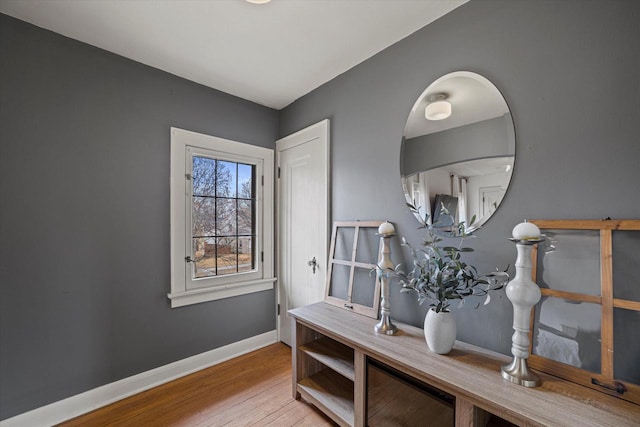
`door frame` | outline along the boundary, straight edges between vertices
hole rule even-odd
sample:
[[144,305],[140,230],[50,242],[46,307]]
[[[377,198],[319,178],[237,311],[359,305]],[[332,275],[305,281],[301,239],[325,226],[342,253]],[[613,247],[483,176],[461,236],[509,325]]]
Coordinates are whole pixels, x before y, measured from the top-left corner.
[[[505,191],[500,185],[495,186],[487,186],[479,188],[479,200],[480,204],[479,217],[481,218],[488,214],[484,212],[485,206],[485,194],[490,193],[501,193],[502,197],[504,197]],[[494,211],[494,209],[490,209],[489,212]]]
[[328,259],[328,254],[330,234],[331,212],[331,180],[330,157],[330,120],[327,118],[317,123],[300,130],[276,141],[276,154],[275,159],[276,165],[276,170],[275,237],[275,266],[278,279],[276,289],[276,316],[277,338],[279,342],[281,339],[281,327],[290,327],[290,324],[282,325],[282,318],[286,318],[286,314],[281,316],[280,308],[285,311],[283,297],[281,294],[281,287],[280,276],[282,278],[280,262],[282,246],[280,235],[282,224],[281,202],[282,192],[280,177],[280,166],[281,152],[305,143],[311,140],[319,138],[324,143],[323,158],[325,167],[324,171],[326,182],[324,198],[326,201],[326,222],[325,226],[326,232],[323,247],[324,266],[326,270]]

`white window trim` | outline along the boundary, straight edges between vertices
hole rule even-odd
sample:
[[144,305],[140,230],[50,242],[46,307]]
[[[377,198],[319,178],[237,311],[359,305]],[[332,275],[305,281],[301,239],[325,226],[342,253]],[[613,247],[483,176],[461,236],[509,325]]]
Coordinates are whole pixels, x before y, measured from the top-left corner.
[[[171,127],[170,195],[171,271],[171,291],[168,295],[172,308],[272,289],[275,281],[274,272],[274,217],[274,150],[184,130]],[[256,249],[256,261],[260,273],[258,278],[252,277],[251,280],[237,281],[242,275],[229,276],[229,282],[221,283],[218,277],[217,284],[189,289],[186,280],[186,270],[189,266],[185,260],[187,252],[187,213],[185,207],[186,188],[185,183],[187,147],[210,150],[233,156],[247,157],[261,160],[264,179],[261,194],[258,194],[258,209],[262,208],[261,222],[257,224],[258,242]]]

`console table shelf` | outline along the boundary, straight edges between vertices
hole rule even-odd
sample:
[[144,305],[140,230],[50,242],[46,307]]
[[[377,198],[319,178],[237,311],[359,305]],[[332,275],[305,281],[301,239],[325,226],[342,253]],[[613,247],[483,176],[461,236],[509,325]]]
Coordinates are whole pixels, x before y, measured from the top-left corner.
[[353,357],[353,350],[348,347],[330,339],[324,338],[322,339],[313,341],[300,347],[302,351],[329,368],[345,377],[351,381],[355,381],[355,375]]
[[321,409],[340,424],[346,426],[351,426],[354,422],[354,406],[353,383],[341,376],[330,370],[323,370],[318,373],[303,379],[298,384],[298,388],[303,398]]
[[381,363],[415,380],[453,396],[456,426],[478,426],[493,425],[495,420],[500,425],[511,423],[524,426],[607,426],[616,427],[640,425],[640,406],[570,382],[540,373],[544,384],[537,388],[525,388],[504,380],[500,373],[500,366],[509,361],[509,357],[457,341],[450,355],[438,355],[427,350],[422,329],[398,323],[399,334],[392,336],[374,334],[376,320],[355,314],[325,303],[318,303],[291,310],[292,322],[293,394],[296,399],[302,397],[319,408],[341,425],[363,426],[367,424],[367,367],[369,363]]

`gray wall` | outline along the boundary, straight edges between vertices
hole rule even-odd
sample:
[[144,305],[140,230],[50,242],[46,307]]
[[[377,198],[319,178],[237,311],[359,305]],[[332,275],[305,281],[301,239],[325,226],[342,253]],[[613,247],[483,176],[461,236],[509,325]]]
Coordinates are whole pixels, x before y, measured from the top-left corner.
[[[421,236],[415,220],[405,207],[399,168],[400,145],[405,122],[417,97],[438,77],[461,69],[478,73],[492,81],[505,97],[513,116],[516,136],[516,161],[512,180],[501,207],[471,242],[477,251],[468,259],[486,272],[515,262],[515,247],[507,240],[513,227],[525,218],[565,219],[640,218],[639,186],[640,174],[640,1],[527,1],[521,0],[489,1],[473,0],[302,98],[282,111],[280,122],[281,137],[326,117],[331,117],[332,171],[332,220],[387,219],[396,223],[399,235],[419,245]],[[504,295],[493,299],[491,305],[474,310],[471,304],[457,314],[459,339],[508,354],[511,341],[512,306]],[[391,294],[392,318],[420,325],[427,307],[419,307],[414,296],[400,293],[396,285]],[[402,250],[396,242],[392,255],[394,262],[403,261]]]
[[430,134],[404,139],[401,149],[400,171],[403,176],[407,176],[439,167],[466,161],[493,157],[514,156],[515,138],[511,116],[508,112],[503,116]]
[[173,126],[266,147],[274,147],[278,126],[278,112],[199,85],[7,17],[0,16],[0,420],[119,379],[275,329],[274,291],[270,291],[171,310],[166,295],[170,291],[169,242],[169,128]]
[[[475,71],[491,80],[505,96],[515,120],[517,157],[512,183],[499,210],[479,233],[472,261],[485,270],[514,263],[515,249],[507,240],[513,226],[525,218],[640,218],[638,195],[640,148],[640,3],[636,1],[490,1],[474,0],[333,80],[278,113],[0,15],[0,393],[0,420],[106,383],[275,328],[274,294],[269,292],[171,310],[165,296],[169,289],[169,126],[175,126],[263,146],[273,146],[274,140],[329,116],[332,123],[332,219],[387,219],[396,222],[399,234],[416,243],[420,235],[415,221],[405,207],[399,172],[400,140],[407,116],[418,95],[436,78],[455,70]],[[511,304],[503,297],[480,309],[457,312],[460,339],[508,354],[511,338]],[[394,287],[391,314],[399,320],[420,325],[426,309]],[[402,251],[396,241],[392,258],[400,262]]]

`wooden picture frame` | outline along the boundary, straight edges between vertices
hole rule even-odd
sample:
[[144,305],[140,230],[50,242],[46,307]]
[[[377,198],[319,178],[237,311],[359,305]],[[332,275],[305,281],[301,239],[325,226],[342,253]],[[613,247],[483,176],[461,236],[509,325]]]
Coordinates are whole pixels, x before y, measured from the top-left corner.
[[[377,229],[385,221],[336,221],[333,225],[325,297],[325,302],[365,316],[377,319],[380,305],[380,282],[375,271],[380,254],[380,244]],[[375,237],[377,244],[373,242]],[[375,255],[375,259],[371,259]]]
[[[533,252],[533,279],[541,288],[542,299],[532,310],[530,338],[531,346],[530,367],[635,403],[640,405],[640,344],[631,341],[628,334],[624,336],[624,347],[615,345],[615,337],[619,336],[621,319],[631,319],[640,325],[640,281],[636,279],[632,285],[625,283],[624,287],[632,291],[620,292],[621,285],[616,288],[614,281],[614,264],[618,270],[623,263],[640,262],[637,251],[614,251],[614,232],[637,232],[629,241],[640,247],[640,220],[532,220],[547,236],[546,241],[536,246]],[[587,321],[592,324],[599,321],[593,318],[599,307],[600,336],[590,340],[600,347],[590,353],[595,362],[586,370],[582,365],[585,360],[562,351],[571,345],[574,349],[587,346],[584,340],[578,345],[577,332],[565,325],[570,312],[575,312],[579,306],[589,307],[590,318],[583,316],[577,320],[578,329]],[[587,253],[595,259],[587,260],[569,256],[562,260],[574,273],[557,274],[552,278],[552,272],[546,272],[543,257],[551,257],[556,248],[572,245],[571,238],[562,237],[576,236],[572,250],[580,255]],[[581,283],[569,283],[575,275],[579,281],[581,276],[596,284],[588,290],[574,291]],[[547,305],[546,324],[542,322],[544,303],[553,302]],[[548,327],[548,323],[562,324],[564,331]],[[542,276],[547,276],[552,282],[561,281],[550,286]],[[540,342],[553,351],[541,351]],[[539,245],[544,245],[549,252],[543,250]],[[591,236],[581,240],[580,235]],[[584,270],[589,270],[585,277]]]

